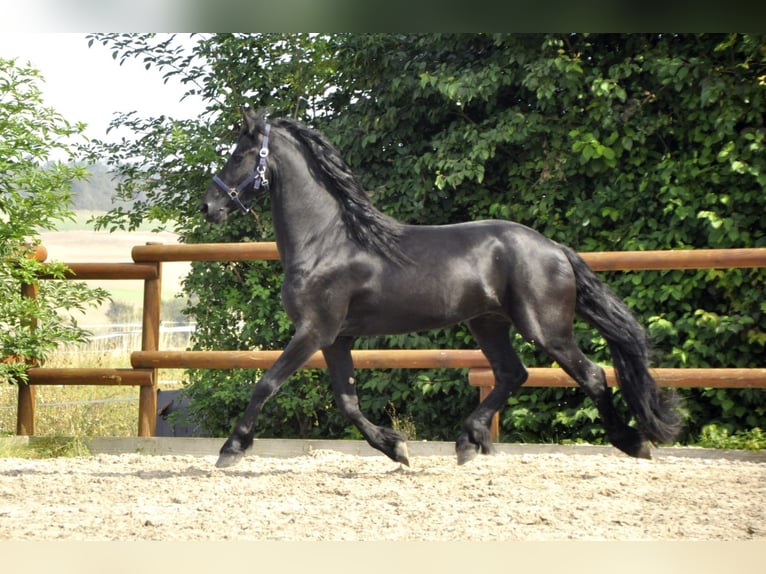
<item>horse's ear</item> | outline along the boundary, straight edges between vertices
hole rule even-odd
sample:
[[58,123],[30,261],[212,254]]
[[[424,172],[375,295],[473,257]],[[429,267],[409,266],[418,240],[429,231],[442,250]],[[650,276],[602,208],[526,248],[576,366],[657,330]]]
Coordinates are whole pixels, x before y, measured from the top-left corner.
[[251,134],[255,133],[259,118],[256,112],[250,108],[243,108],[242,111],[243,118],[247,132]]

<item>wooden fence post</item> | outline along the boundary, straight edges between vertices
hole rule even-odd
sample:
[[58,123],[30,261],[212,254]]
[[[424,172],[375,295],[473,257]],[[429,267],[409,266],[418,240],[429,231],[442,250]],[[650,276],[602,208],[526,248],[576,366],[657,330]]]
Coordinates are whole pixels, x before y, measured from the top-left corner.
[[[21,381],[17,381],[18,394],[17,407],[17,422],[16,435],[29,436],[34,435],[35,408],[35,386]],[[38,284],[22,284],[21,289],[22,296],[32,299],[37,299],[39,288]],[[36,320],[33,319],[28,326],[31,330],[36,328]],[[30,367],[35,366],[34,362],[29,364]]]
[[[156,278],[145,279],[144,284],[142,330],[142,350],[158,351],[159,346],[161,295],[162,262],[158,261],[154,263],[157,269]],[[138,437],[150,437],[156,434],[158,368],[153,368],[152,373],[152,386],[141,386],[139,393],[139,412]]]

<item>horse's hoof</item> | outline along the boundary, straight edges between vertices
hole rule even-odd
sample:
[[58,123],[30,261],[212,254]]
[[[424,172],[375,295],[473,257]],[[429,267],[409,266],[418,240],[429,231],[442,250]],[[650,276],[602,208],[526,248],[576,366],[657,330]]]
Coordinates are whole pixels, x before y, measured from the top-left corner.
[[397,441],[394,447],[394,460],[407,466],[410,466],[408,450],[407,443],[402,441]]
[[216,468],[228,468],[238,464],[244,455],[240,453],[228,453],[221,452],[216,463]]
[[651,460],[652,458],[651,450],[649,442],[643,442],[633,456],[637,458],[646,459]]
[[479,446],[471,443],[466,443],[468,444],[458,446],[456,449],[457,459],[457,464],[462,465],[474,459],[478,455],[479,451]]
[[618,433],[611,441],[613,446],[630,456],[636,458],[651,459],[651,447],[650,443],[644,440],[638,431],[632,428],[627,428],[623,431]]

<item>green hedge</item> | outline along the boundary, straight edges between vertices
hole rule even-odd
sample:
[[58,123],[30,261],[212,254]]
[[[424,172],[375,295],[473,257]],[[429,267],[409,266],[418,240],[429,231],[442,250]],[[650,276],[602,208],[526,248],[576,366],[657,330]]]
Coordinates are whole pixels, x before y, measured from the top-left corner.
[[[382,210],[406,222],[432,224],[487,218],[512,218],[580,251],[754,247],[766,245],[766,128],[766,55],[763,36],[743,34],[523,34],[430,34],[234,35],[203,36],[190,60],[145,36],[97,36],[126,57],[140,57],[171,74],[184,74],[211,106],[195,123],[128,117],[116,120],[141,135],[136,145],[100,148],[118,158],[137,160],[123,169],[123,198],[135,200],[130,213],[112,213],[103,224],[135,224],[148,216],[177,221],[186,241],[231,241],[271,239],[267,205],[257,219],[238,217],[227,228],[210,228],[196,214],[196,203],[233,139],[238,105],[269,106],[274,116],[294,116],[320,129],[336,144]],[[653,339],[656,367],[762,367],[766,338],[764,269],[613,273],[601,275],[630,305]],[[280,309],[278,263],[196,264],[186,282],[190,314],[200,324],[194,348],[284,348],[292,329]],[[478,398],[461,371],[360,371],[358,381],[363,411],[375,422],[406,424],[422,439],[452,439]],[[522,390],[502,412],[502,435],[506,440],[601,441],[602,433],[591,404],[578,390]],[[262,436],[354,436],[354,431],[334,413],[325,376],[307,371],[288,383],[257,424]],[[687,425],[681,440],[695,442],[715,431],[730,436],[766,427],[765,391],[696,389],[683,392]],[[246,402],[255,372],[190,372],[188,388],[197,412],[212,433],[224,435]],[[474,348],[463,326],[429,333],[358,341],[359,348]],[[595,361],[610,363],[603,340],[580,324],[577,338]],[[529,366],[547,366],[550,360],[521,343],[523,357]]]

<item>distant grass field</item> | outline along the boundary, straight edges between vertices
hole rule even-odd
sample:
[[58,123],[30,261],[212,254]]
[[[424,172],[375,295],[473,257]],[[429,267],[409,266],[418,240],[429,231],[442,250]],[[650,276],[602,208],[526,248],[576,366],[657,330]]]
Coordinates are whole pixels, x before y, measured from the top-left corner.
[[[48,251],[48,260],[54,260],[66,263],[89,262],[132,262],[131,251],[132,247],[150,242],[173,244],[177,242],[177,235],[170,232],[153,233],[153,224],[147,223],[138,230],[133,232],[118,231],[111,233],[107,231],[95,231],[89,221],[93,216],[102,213],[90,211],[76,211],[74,220],[63,222],[56,230],[41,233],[41,241]],[[115,302],[135,307],[138,316],[143,299],[143,283],[139,280],[89,280],[88,285],[106,289]],[[172,300],[181,290],[181,282],[188,272],[190,263],[174,263],[163,263],[162,294],[163,300]],[[107,303],[98,309],[89,309],[82,318],[78,318],[79,323],[100,324],[109,322],[106,315],[111,303]]]
[[[90,231],[94,230],[94,224],[89,222],[93,217],[102,215],[106,212],[101,211],[83,210],[75,210],[73,220],[66,219],[58,223],[56,227],[56,231]],[[153,223],[147,222],[140,225],[136,232],[150,232],[157,226]]]

